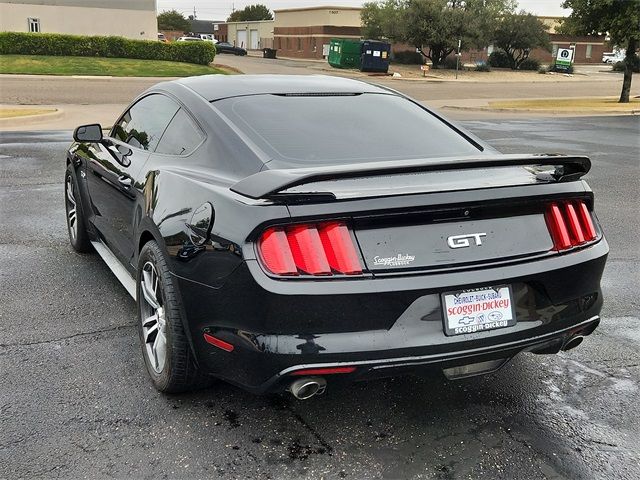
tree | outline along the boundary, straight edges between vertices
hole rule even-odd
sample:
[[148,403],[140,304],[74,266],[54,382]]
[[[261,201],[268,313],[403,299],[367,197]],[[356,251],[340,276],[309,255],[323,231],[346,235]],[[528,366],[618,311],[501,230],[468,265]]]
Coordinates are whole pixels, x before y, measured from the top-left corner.
[[386,38],[407,43],[414,46],[426,58],[430,59],[434,68],[438,68],[447,56],[456,50],[460,40],[464,49],[485,47],[491,39],[495,21],[502,13],[510,11],[514,8],[514,2],[510,0],[385,0],[378,2],[365,4],[361,16],[363,23],[363,33],[367,36],[377,38]]
[[509,59],[511,68],[518,69],[523,62],[528,58],[531,51],[535,48],[543,48],[547,50],[551,50],[550,40],[544,24],[536,16],[523,12],[518,13],[509,13],[502,16],[499,21],[494,36],[494,45],[501,50],[505,52]]
[[369,2],[364,4],[361,11],[362,31],[363,37],[369,39],[390,39],[394,40],[402,37],[400,28],[402,20],[399,16],[402,12],[404,7],[402,0],[387,0],[379,2]]
[[179,12],[175,10],[171,10],[169,11],[165,11],[158,15],[157,20],[159,30],[181,31],[184,32],[190,30],[191,27],[189,21]]
[[636,51],[640,45],[640,0],[565,0],[562,6],[573,11],[562,24],[561,29],[562,33],[580,35],[602,34],[607,33],[614,45],[621,46],[626,50],[624,62],[625,66],[623,83],[619,103],[628,103],[629,99],[633,73]]
[[273,16],[271,12],[268,7],[262,4],[247,5],[243,10],[234,11],[227,20],[227,22],[255,21],[266,20],[273,20]]

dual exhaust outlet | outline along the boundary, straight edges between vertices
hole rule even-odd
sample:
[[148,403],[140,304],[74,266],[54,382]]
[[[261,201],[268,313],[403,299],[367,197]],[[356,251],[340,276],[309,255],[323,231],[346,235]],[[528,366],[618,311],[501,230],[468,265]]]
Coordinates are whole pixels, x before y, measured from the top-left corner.
[[296,399],[301,400],[309,399],[314,396],[323,394],[326,389],[326,380],[321,377],[306,377],[295,380],[289,385],[289,390]]
[[[294,397],[299,400],[306,400],[324,393],[326,389],[327,383],[325,379],[321,377],[304,377],[293,381],[289,386],[289,390]],[[583,331],[571,337],[562,345],[561,350],[566,351],[570,350],[580,345],[584,339],[584,334],[588,334],[592,332]],[[595,329],[596,323],[591,330]]]

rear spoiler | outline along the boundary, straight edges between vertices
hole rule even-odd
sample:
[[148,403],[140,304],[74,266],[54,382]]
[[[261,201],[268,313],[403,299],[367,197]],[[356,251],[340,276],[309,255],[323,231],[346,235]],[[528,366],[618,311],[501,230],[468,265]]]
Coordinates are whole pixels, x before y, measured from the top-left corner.
[[569,156],[550,154],[503,154],[494,155],[451,157],[362,163],[291,169],[282,169],[264,170],[241,180],[230,187],[232,191],[253,199],[267,198],[285,189],[311,182],[380,175],[467,169],[516,166],[554,166],[555,170],[542,172],[539,176],[541,180],[560,182],[576,180],[586,174],[591,168],[590,158],[583,156]]

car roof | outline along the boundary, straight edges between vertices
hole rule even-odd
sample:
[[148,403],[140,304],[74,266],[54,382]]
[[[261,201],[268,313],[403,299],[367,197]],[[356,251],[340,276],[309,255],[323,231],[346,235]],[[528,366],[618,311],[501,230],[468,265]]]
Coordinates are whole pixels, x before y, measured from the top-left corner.
[[346,94],[369,93],[390,93],[389,90],[360,81],[339,77],[320,75],[205,75],[180,79],[173,81],[187,87],[208,101],[214,101],[232,97],[252,95],[269,94]]

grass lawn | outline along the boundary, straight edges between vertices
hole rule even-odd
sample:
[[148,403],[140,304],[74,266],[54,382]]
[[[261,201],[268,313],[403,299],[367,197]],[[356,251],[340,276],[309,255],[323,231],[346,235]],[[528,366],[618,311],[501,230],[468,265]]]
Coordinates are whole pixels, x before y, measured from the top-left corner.
[[59,75],[88,75],[125,77],[129,76],[148,77],[180,77],[197,75],[227,73],[222,69],[201,65],[178,62],[113,58],[90,57],[45,56],[35,55],[0,55],[0,74],[36,74]]
[[615,112],[626,111],[624,112],[640,111],[640,98],[630,98],[630,103],[618,103],[618,98],[610,97],[608,98],[581,98],[559,99],[524,100],[502,101],[489,102],[489,106],[493,108],[537,110],[543,111],[547,110],[560,111],[586,111],[601,112],[605,113],[610,111]]
[[0,107],[0,119],[5,118],[13,118],[17,117],[34,115],[38,115],[46,113],[51,113],[57,111],[54,109],[30,108],[8,108]]

